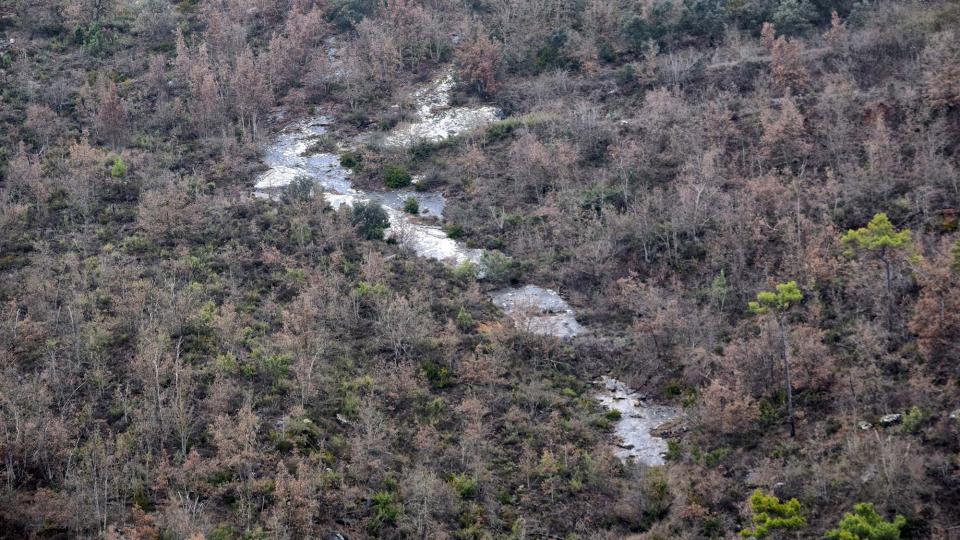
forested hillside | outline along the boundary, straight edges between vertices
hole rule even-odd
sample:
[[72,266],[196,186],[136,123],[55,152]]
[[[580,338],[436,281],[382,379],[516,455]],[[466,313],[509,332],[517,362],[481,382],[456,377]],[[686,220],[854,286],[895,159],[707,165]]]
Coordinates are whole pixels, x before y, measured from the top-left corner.
[[[272,539],[443,538],[687,539],[723,538],[960,539],[960,4],[955,1],[694,0],[0,0],[0,538]],[[622,433],[624,422],[649,423],[660,414],[672,420],[640,435],[666,446],[646,461]],[[535,314],[515,299],[533,284],[549,292]]]

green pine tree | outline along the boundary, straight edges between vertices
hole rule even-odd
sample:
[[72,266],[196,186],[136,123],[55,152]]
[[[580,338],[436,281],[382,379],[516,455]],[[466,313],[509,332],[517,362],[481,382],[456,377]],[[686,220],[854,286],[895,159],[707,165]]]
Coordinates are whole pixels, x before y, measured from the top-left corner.
[[[894,324],[893,320],[894,314],[892,282],[892,266],[895,254],[909,247],[911,243],[911,232],[908,228],[897,232],[886,214],[881,212],[875,215],[866,227],[848,230],[840,239],[843,244],[871,254],[883,263],[885,271],[887,319],[888,330],[892,333]],[[847,253],[851,255],[855,252],[849,248]]]
[[790,308],[803,300],[803,295],[795,280],[790,282],[777,284],[775,291],[762,291],[757,294],[756,300],[748,303],[748,310],[757,315],[772,314],[777,322],[781,345],[781,355],[783,363],[787,402],[787,411],[791,437],[795,437],[795,419],[793,410],[792,389],[790,374],[789,344],[787,335],[785,314]]
[[900,529],[906,524],[906,519],[898,514],[892,522],[884,521],[871,503],[859,503],[854,506],[854,512],[845,514],[839,524],[838,528],[828,531],[825,536],[831,540],[900,540]]
[[126,175],[128,169],[121,157],[116,157],[113,162],[110,173],[112,177],[117,179],[122,178]]
[[775,495],[767,495],[758,489],[752,494],[750,501],[753,528],[740,531],[740,535],[747,538],[765,538],[779,531],[787,531],[800,529],[808,524],[803,516],[800,502],[795,497],[783,503]]

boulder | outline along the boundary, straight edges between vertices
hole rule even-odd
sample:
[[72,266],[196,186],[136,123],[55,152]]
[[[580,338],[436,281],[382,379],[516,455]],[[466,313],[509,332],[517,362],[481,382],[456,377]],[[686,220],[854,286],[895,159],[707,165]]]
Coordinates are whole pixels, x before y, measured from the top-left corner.
[[866,421],[860,421],[858,424],[859,429],[864,430],[868,430],[872,428],[873,427],[871,423]]
[[884,415],[879,418],[879,424],[884,427],[892,426],[900,423],[902,418],[902,414],[898,413],[892,413]]

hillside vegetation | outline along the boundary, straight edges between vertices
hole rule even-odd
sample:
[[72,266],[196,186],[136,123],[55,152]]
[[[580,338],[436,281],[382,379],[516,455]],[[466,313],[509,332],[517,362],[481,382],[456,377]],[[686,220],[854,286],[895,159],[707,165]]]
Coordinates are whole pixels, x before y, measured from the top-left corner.
[[[954,1],[668,0],[0,0],[0,538],[263,539],[267,538],[658,539],[736,538],[947,539],[960,534],[960,4]],[[331,120],[309,152],[334,152],[361,188],[432,190],[446,196],[444,229],[449,237],[494,253],[485,274],[417,256],[383,231],[386,218],[376,205],[333,208],[305,179],[274,198],[253,196],[266,145],[290,123],[320,114]],[[615,458],[617,413],[598,404],[593,383],[607,374],[684,414],[661,430],[670,443],[663,467]],[[381,143],[417,117],[417,91],[447,72],[454,76],[453,104],[497,108],[498,121],[448,138],[401,147]],[[511,323],[487,296],[493,290],[529,282],[560,291],[585,331],[570,340],[534,335]]]

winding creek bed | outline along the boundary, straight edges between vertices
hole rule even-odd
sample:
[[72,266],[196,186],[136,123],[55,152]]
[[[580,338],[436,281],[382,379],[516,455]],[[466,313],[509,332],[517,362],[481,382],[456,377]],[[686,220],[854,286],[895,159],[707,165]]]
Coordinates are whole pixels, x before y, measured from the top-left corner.
[[[335,208],[360,202],[377,202],[387,211],[390,221],[389,235],[418,255],[453,265],[469,262],[477,265],[482,274],[482,250],[472,249],[448,237],[440,226],[425,222],[424,217],[443,219],[445,200],[442,194],[407,190],[377,191],[356,189],[350,179],[351,172],[340,165],[339,156],[332,153],[310,154],[309,150],[332,122],[327,116],[316,116],[296,123],[283,130],[266,150],[264,160],[269,169],[257,179],[254,195],[269,198],[277,197],[286,187],[299,178],[309,178],[322,188],[326,201]],[[621,414],[614,430],[620,440],[616,455],[622,459],[633,459],[649,465],[662,465],[667,441],[652,435],[652,430],[679,414],[675,409],[647,404],[621,382],[605,377],[595,399],[604,406]],[[413,95],[417,101],[418,117],[416,122],[400,126],[383,140],[388,146],[406,146],[421,140],[435,142],[495,121],[501,112],[491,107],[449,107],[449,96],[453,83],[452,75],[448,73]],[[572,338],[584,331],[570,305],[555,291],[530,284],[491,293],[491,299],[518,328],[533,334]],[[404,202],[409,196],[418,200],[421,215],[414,216],[403,211]]]

